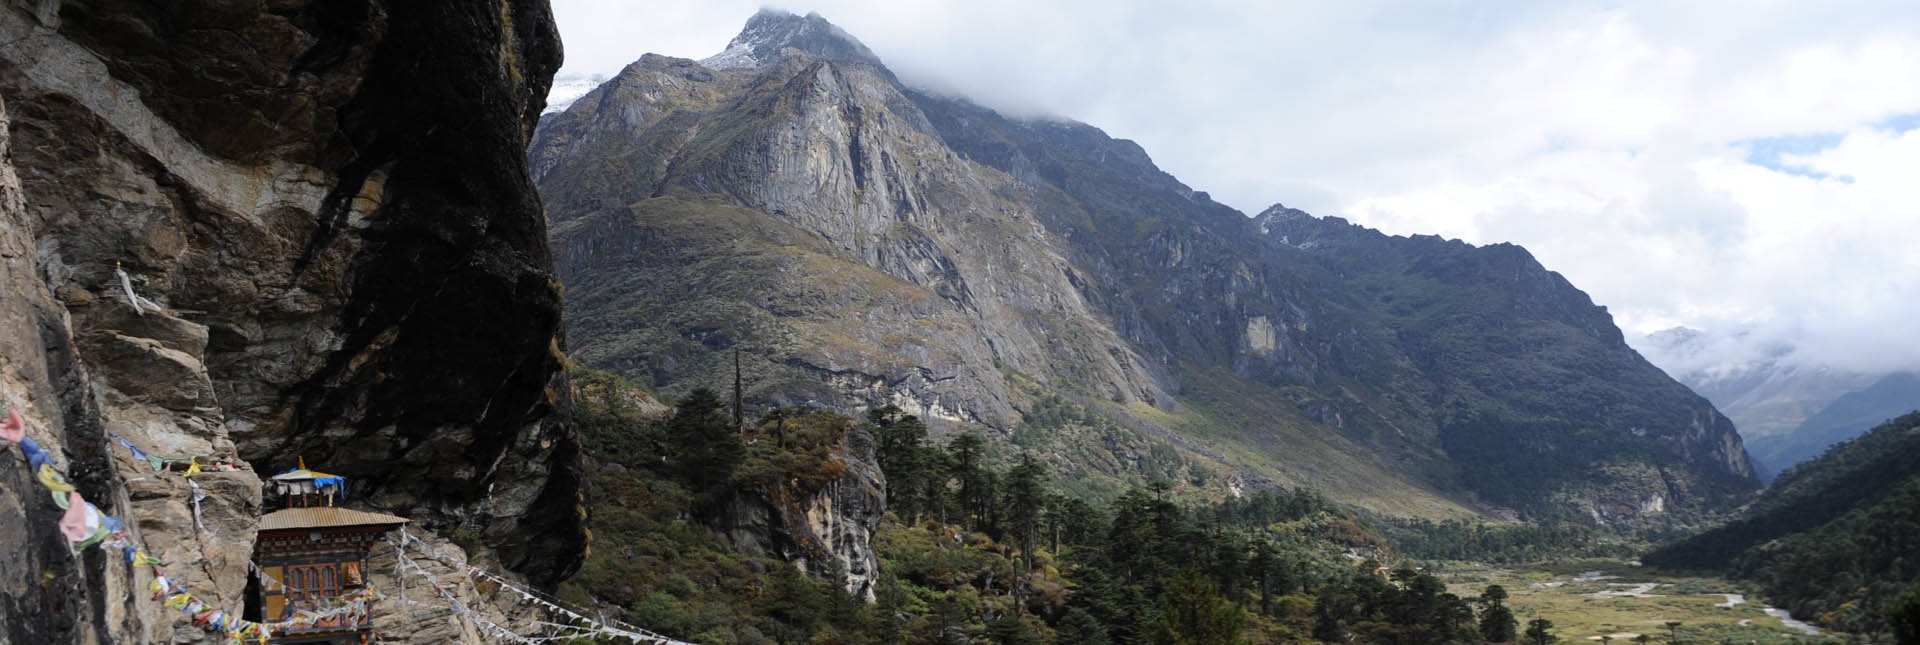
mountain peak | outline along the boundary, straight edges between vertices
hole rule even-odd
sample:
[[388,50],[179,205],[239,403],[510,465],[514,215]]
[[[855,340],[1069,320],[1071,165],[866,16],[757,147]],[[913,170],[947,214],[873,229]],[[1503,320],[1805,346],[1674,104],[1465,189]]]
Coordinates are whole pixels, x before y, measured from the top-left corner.
[[1252,218],[1255,224],[1262,234],[1276,237],[1283,243],[1296,247],[1307,248],[1331,242],[1380,235],[1377,231],[1353,224],[1344,218],[1336,216],[1316,216],[1302,210],[1276,203]]
[[1277,220],[1282,221],[1303,218],[1314,218],[1310,213],[1294,208],[1288,207],[1280,203],[1276,203],[1254,217],[1258,220]]
[[700,62],[707,67],[717,69],[735,69],[754,68],[788,55],[787,50],[792,49],[825,59],[862,62],[878,66],[880,62],[871,50],[850,34],[815,13],[800,16],[779,9],[763,8],[747,21],[742,31],[732,40],[724,51]]

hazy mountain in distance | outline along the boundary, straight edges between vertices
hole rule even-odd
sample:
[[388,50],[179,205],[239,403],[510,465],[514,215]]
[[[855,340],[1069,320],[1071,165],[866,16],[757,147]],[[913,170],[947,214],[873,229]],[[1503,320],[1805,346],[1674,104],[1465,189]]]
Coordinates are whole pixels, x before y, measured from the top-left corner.
[[1920,372],[1898,372],[1884,376],[1869,386],[1841,396],[1790,432],[1752,439],[1747,445],[1756,467],[1764,479],[1770,479],[1789,468],[1818,456],[1834,444],[1851,439],[1889,419],[1920,409]]
[[1732,420],[1744,439],[1752,439],[1787,434],[1841,396],[1873,384],[1884,375],[1849,371],[1818,365],[1806,367],[1791,359],[1793,346],[1781,343],[1766,344],[1756,351],[1745,331],[1713,332],[1677,327],[1646,335],[1638,345],[1649,360],[1709,400]]

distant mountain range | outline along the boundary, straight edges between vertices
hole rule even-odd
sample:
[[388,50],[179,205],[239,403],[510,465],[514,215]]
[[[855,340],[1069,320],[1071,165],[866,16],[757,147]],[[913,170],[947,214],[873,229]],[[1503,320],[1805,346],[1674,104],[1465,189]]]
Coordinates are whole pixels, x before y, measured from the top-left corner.
[[1920,409],[1920,375],[1913,372],[1900,372],[1883,376],[1868,387],[1842,395],[1788,433],[1756,438],[1748,443],[1749,450],[1764,478],[1769,479],[1789,468],[1818,456],[1831,446],[1858,436],[1868,429],[1896,416]]
[[[1665,366],[1676,378],[1710,400],[1733,421],[1745,440],[1758,472],[1767,480],[1786,469],[1821,454],[1827,447],[1860,434],[1883,421],[1920,408],[1920,372],[1864,373],[1817,365],[1809,367],[1792,358],[1794,347],[1776,343],[1757,357],[1728,348],[1750,344],[1741,331],[1715,333],[1680,327],[1648,335],[1640,345],[1654,363]],[[1737,359],[1717,358],[1730,355],[1743,356]]]
[[[942,433],[985,431],[1007,450],[1031,450],[1056,465],[1123,482],[1159,481],[1181,493],[1215,496],[1272,484],[1304,485],[1382,513],[1434,517],[1492,514],[1582,518],[1625,526],[1691,521],[1744,500],[1758,485],[1732,422],[1628,347],[1607,311],[1517,245],[1477,246],[1428,236],[1398,237],[1277,205],[1251,219],[1159,170],[1141,147],[1079,122],[1015,120],[961,98],[934,95],[905,85],[859,42],[821,18],[766,11],[755,16],[723,54],[701,61],[647,55],[541,122],[529,154],[552,224],[552,247],[566,290],[569,345],[575,358],[671,394],[730,383],[738,351],[752,406],[806,404],[851,408],[890,402],[933,421]],[[1029,432],[1036,404],[1062,401],[1091,415],[1050,433]]]

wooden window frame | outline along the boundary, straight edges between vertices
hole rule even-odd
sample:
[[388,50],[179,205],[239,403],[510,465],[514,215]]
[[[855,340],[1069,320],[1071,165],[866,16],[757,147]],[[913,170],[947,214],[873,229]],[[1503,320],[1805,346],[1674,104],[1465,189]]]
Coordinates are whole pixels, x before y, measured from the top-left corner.
[[338,562],[322,562],[306,564],[286,564],[288,595],[290,600],[309,601],[338,597],[344,592]]

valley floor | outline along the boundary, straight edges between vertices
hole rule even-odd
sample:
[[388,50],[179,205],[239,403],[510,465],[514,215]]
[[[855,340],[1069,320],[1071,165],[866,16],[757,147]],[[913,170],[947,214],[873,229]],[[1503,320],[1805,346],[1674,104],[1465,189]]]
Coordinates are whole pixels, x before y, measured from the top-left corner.
[[[1676,575],[1618,560],[1593,559],[1558,564],[1526,565],[1504,568],[1460,563],[1432,572],[1448,584],[1450,591],[1463,597],[1477,596],[1490,584],[1502,585],[1510,594],[1509,604],[1523,628],[1533,618],[1546,618],[1554,623],[1553,633],[1563,643],[1599,641],[1601,636],[1611,636],[1611,642],[1625,645],[1641,634],[1651,635],[1653,642],[1670,642],[1673,635],[1682,643],[1736,643],[1757,645],[1847,642],[1841,634],[1819,634],[1817,629],[1786,617],[1785,613],[1748,598],[1742,585],[1727,579]],[[1667,622],[1679,621],[1677,632],[1670,632]]]

